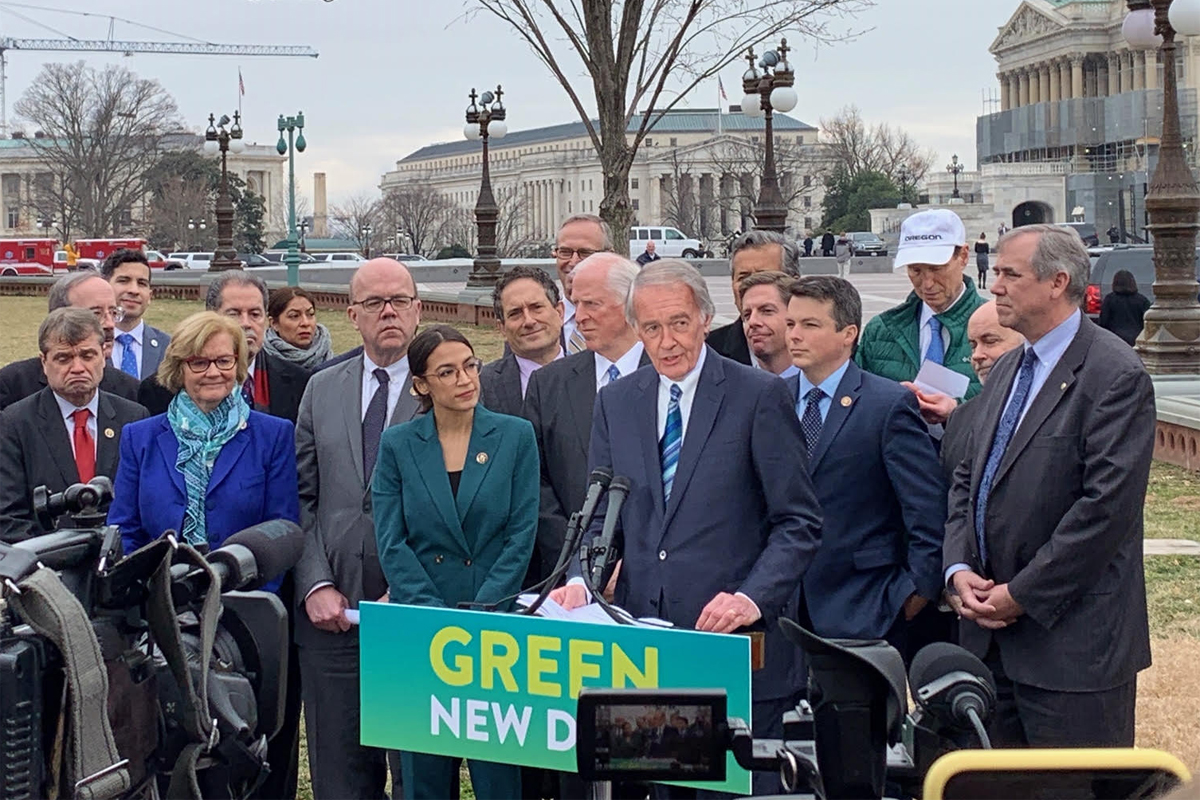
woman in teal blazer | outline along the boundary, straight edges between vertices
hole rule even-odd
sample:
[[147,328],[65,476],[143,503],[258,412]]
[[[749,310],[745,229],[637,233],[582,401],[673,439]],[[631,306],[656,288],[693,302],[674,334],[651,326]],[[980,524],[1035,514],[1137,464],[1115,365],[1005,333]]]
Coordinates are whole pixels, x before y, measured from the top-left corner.
[[[372,484],[373,509],[379,557],[393,603],[454,608],[460,602],[494,604],[519,592],[531,557],[537,526],[539,499],[539,464],[533,428],[526,419],[493,413],[478,404],[480,363],[467,339],[455,329],[439,324],[419,334],[409,347],[408,355],[414,390],[430,413],[384,431]],[[459,759],[406,752],[401,754],[404,794],[410,800],[456,797]],[[472,761],[469,767],[476,796],[483,800],[521,797],[521,772],[518,766]]]

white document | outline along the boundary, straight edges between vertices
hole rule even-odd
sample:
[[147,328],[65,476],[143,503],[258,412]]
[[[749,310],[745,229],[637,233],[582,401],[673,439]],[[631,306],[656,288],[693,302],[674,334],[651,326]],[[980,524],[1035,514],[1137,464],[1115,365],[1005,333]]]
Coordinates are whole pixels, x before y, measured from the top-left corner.
[[[601,624],[618,624],[598,603],[589,603],[572,610],[567,610],[553,600],[548,597],[539,607],[535,615],[547,618]],[[670,622],[653,618],[643,618],[635,621],[640,624],[657,627],[674,627]],[[529,593],[520,596],[517,601],[522,607],[530,607],[537,598],[537,594]]]
[[353,625],[360,625],[360,611],[357,609],[346,609],[342,612],[348,622]]
[[926,360],[922,364],[920,369],[913,382],[922,392],[943,394],[953,398],[964,398],[969,385],[969,378],[942,365]]

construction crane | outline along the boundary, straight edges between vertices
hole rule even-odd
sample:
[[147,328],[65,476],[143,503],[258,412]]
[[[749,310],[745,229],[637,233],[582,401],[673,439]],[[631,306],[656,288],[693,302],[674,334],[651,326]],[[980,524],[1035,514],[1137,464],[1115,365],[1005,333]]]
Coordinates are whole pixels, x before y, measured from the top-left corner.
[[[6,77],[7,55],[8,50],[67,52],[99,52],[118,53],[128,56],[140,54],[231,55],[252,57],[263,56],[304,57],[316,58],[319,54],[314,48],[307,46],[293,46],[218,44],[195,39],[183,42],[121,41],[112,39],[115,21],[119,21],[182,38],[192,38],[111,16],[60,9],[40,8],[19,3],[0,2],[0,8],[26,21],[48,29],[65,37],[60,39],[0,37],[0,133],[8,133],[7,116]],[[88,40],[78,39],[13,11],[14,8],[35,8],[41,11],[51,11],[89,17],[105,16],[109,21],[109,38]]]

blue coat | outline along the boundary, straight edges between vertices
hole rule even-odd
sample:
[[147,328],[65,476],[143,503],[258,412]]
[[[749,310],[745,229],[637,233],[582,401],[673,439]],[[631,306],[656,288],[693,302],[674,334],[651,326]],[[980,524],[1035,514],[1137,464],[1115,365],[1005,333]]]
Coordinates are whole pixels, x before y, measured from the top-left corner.
[[[632,482],[620,516],[623,561],[615,592],[616,603],[638,617],[653,616],[692,629],[704,608],[719,592],[744,593],[760,607],[766,632],[764,668],[752,673],[752,697],[755,702],[791,697],[802,684],[796,649],[779,633],[778,618],[793,614],[800,582],[818,550],[822,518],[807,471],[803,436],[786,383],[770,373],[736,363],[708,348],[689,416],[669,502],[664,503],[657,425],[659,374],[650,366],[603,388],[597,396],[590,444],[589,469],[604,465]],[[589,536],[597,532],[604,515],[603,508],[596,512]]]
[[457,496],[452,495],[433,413],[387,429],[383,434],[372,486],[372,500],[379,559],[388,584],[391,602],[415,605],[453,607],[459,602],[494,603],[519,591],[529,563],[537,531],[539,499],[539,464],[533,426],[526,420],[489,411],[478,405]]
[[[276,519],[299,521],[299,509],[293,425],[290,421],[251,411],[246,425],[224,446],[215,461],[208,488],[206,524],[209,543],[214,549],[231,535],[250,526]],[[160,536],[165,530],[181,530],[187,502],[183,475],[175,466],[179,445],[164,413],[126,426],[121,435],[120,461],[114,484],[114,495],[107,521],[121,529],[125,552],[131,552]]]
[[[836,391],[808,467],[823,513],[821,547],[803,581],[804,595],[814,632],[827,638],[882,639],[899,616],[905,599],[914,592],[936,603],[942,589],[941,562],[947,491],[942,470],[913,392],[892,381],[870,374],[851,362]],[[787,380],[793,397],[798,397],[799,376]]]

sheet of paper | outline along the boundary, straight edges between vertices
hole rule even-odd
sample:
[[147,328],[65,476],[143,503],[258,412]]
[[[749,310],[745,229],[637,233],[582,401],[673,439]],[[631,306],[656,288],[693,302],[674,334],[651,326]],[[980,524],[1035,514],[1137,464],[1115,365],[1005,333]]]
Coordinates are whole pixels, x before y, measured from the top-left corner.
[[356,609],[346,609],[342,612],[348,622],[353,625],[360,625],[360,611]]
[[[598,603],[590,603],[569,611],[548,597],[538,609],[536,615],[548,618],[602,624],[617,624]],[[638,624],[657,627],[674,627],[667,621],[651,618],[635,620]],[[537,595],[532,593],[520,595],[517,601],[522,607],[529,607],[536,599]]]
[[949,369],[942,365],[926,360],[922,365],[913,383],[922,391],[928,393],[941,393],[953,398],[959,398],[964,397],[969,385],[969,380],[967,376]]

